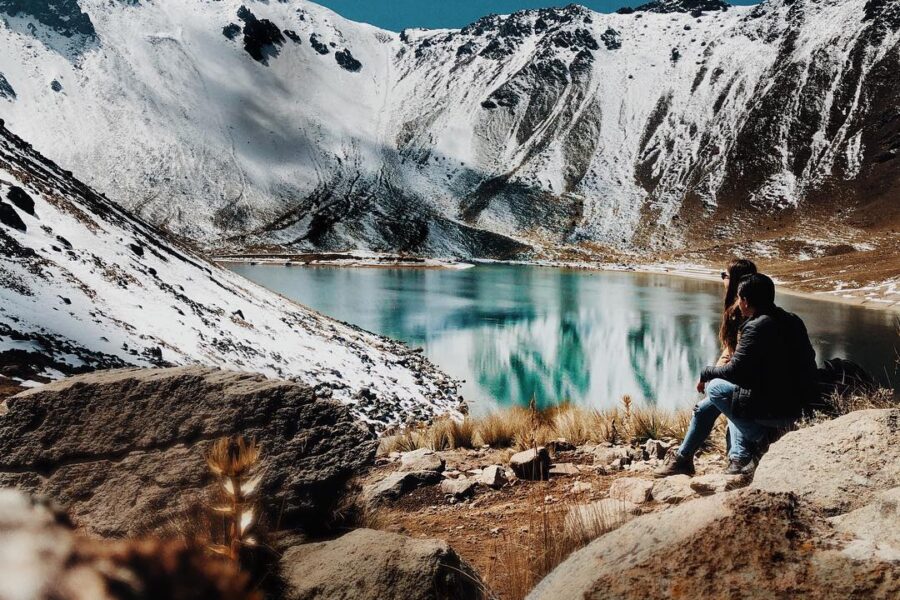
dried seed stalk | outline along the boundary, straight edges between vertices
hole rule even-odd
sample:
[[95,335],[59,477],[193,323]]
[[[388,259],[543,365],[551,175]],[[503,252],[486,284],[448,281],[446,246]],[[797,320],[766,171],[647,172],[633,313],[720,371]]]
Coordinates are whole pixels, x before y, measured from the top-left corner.
[[220,438],[212,446],[207,456],[207,463],[211,472],[220,480],[222,503],[211,507],[213,512],[223,516],[226,524],[224,544],[212,544],[209,549],[238,563],[241,547],[254,545],[256,541],[250,534],[256,518],[255,498],[261,478],[259,470],[260,460],[260,448],[254,440],[247,441],[239,436]]

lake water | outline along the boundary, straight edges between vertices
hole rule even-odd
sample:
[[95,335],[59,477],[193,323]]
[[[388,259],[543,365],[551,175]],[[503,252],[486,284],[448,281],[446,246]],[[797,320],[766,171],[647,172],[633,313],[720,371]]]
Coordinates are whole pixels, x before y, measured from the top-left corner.
[[[721,308],[722,285],[673,276],[619,272],[596,272],[510,265],[481,265],[465,270],[299,267],[239,264],[229,268],[249,279],[330,316],[420,348],[447,373],[463,381],[462,393],[476,414],[500,405],[526,404],[533,395],[541,406],[565,400],[598,407],[616,405],[626,393],[637,401],[669,408],[691,406],[698,397],[693,388],[700,369],[718,357],[717,327]],[[897,314],[780,294],[777,303],[805,319],[819,361],[838,356],[855,360],[887,381],[894,381],[897,340]]]

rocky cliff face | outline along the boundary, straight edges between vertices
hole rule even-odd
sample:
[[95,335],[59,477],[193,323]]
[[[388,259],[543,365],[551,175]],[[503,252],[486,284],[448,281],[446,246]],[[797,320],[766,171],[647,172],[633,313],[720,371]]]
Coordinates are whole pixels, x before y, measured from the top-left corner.
[[643,252],[687,248],[728,240],[781,236],[854,242],[896,228],[900,107],[900,7],[880,0],[770,0],[754,7],[733,7],[720,0],[661,0],[608,16],[576,6],[486,17],[460,30],[409,30],[398,35],[349,21],[306,1],[185,3],[168,0],[138,4],[77,0],[95,32],[79,45],[34,41],[62,36],[50,15],[18,12],[0,31],[0,70],[17,97],[0,97],[0,114],[44,151],[153,222],[206,243],[246,246],[276,244],[293,248],[402,250],[430,254],[503,257],[575,247],[595,252]]
[[420,355],[401,345],[337,322],[292,303],[210,263],[145,222],[134,217],[34,151],[31,147],[0,124],[0,355],[6,376],[27,382],[95,369],[130,365],[151,366],[198,364],[259,372],[269,376],[294,379],[316,386],[316,397],[333,398],[352,404],[357,415],[377,426],[457,409],[456,385]]

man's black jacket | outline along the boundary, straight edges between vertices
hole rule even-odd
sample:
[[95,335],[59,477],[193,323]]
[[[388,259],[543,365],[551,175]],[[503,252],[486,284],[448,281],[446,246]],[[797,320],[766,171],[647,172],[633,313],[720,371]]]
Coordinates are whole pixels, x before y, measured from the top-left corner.
[[738,344],[730,361],[725,366],[704,368],[700,380],[707,382],[713,379],[723,379],[740,387],[733,398],[735,413],[740,416],[757,418],[798,416],[813,396],[817,369],[814,352],[803,321],[797,316],[778,307],[749,319],[741,326]]

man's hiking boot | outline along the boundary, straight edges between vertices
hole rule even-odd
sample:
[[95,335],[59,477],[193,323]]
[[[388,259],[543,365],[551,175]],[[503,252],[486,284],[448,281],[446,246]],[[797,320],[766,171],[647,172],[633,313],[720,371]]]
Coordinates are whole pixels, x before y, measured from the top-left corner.
[[693,476],[695,472],[692,457],[685,457],[678,453],[677,448],[672,448],[666,456],[664,463],[653,472],[654,477],[661,478],[683,474]]
[[743,469],[753,460],[750,458],[730,458],[729,463],[724,472],[727,475],[741,475]]
[[736,459],[730,459],[728,467],[725,470],[725,474],[730,475],[741,475],[748,476],[754,473],[758,464],[758,460],[755,456],[750,458]]

